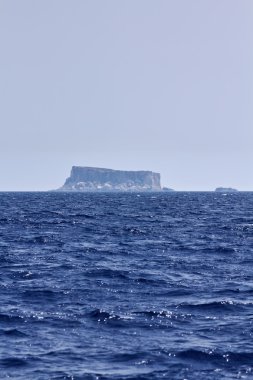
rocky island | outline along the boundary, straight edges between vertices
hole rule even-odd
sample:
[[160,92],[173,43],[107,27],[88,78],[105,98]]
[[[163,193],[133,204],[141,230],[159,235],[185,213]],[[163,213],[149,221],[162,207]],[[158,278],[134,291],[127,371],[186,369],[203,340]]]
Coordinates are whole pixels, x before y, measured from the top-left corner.
[[231,193],[232,192],[238,192],[238,190],[233,188],[227,187],[229,188],[219,187],[215,189],[215,192],[227,193],[227,192]]
[[66,179],[64,185],[57,191],[161,191],[160,174],[149,171],[126,171],[92,167],[87,167],[73,166],[71,172],[70,177]]

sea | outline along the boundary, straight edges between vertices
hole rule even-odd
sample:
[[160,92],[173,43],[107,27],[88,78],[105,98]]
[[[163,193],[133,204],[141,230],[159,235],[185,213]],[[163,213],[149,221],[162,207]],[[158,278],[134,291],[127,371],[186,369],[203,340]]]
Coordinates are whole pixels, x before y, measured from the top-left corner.
[[63,193],[59,192],[29,193],[0,193],[0,379],[53,380],[142,380],[175,379],[186,380],[253,379],[253,193],[164,192],[157,193]]

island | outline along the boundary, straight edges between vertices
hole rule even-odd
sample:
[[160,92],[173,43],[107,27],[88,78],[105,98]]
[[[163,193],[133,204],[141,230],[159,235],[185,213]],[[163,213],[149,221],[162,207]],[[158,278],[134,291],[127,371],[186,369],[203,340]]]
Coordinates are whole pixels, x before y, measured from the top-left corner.
[[117,170],[93,167],[89,167],[73,166],[71,172],[70,177],[66,179],[64,185],[57,191],[73,191],[75,192],[92,191],[161,191],[160,174],[150,171],[129,171]]
[[215,192],[227,193],[227,192],[231,193],[238,192],[238,190],[233,188],[227,187],[229,188],[219,187],[215,189]]

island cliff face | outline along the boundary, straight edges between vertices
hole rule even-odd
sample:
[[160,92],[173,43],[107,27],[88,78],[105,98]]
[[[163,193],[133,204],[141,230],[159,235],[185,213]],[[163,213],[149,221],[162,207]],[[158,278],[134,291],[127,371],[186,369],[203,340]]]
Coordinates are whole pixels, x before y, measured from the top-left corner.
[[127,171],[107,169],[101,168],[85,167],[73,166],[72,168],[70,177],[66,180],[64,185],[58,190],[63,191],[161,191],[160,178],[160,174],[149,171]]

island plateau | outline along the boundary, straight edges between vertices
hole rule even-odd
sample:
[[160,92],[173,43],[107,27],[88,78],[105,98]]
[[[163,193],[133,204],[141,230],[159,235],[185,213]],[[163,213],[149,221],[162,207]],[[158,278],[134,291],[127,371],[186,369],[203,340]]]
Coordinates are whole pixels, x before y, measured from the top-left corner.
[[150,171],[126,171],[92,167],[87,167],[73,166],[71,172],[70,177],[66,179],[64,185],[57,191],[130,191],[161,191],[160,174]]

